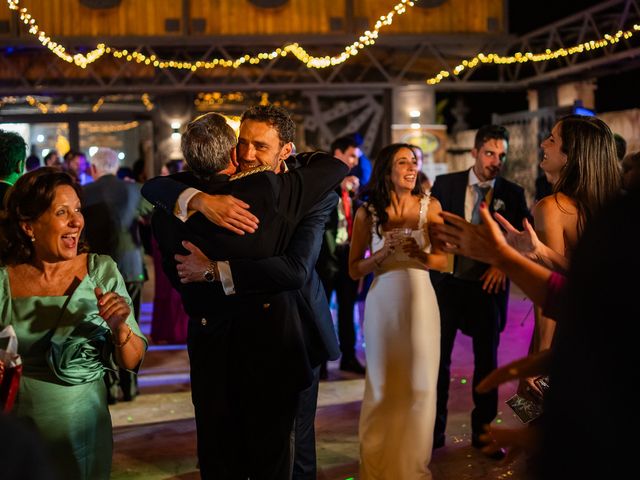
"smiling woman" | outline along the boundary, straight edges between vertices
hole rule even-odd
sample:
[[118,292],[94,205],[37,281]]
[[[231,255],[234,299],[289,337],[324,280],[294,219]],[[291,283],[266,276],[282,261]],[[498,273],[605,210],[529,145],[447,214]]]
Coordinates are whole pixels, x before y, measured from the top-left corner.
[[105,369],[112,369],[114,362],[124,368],[137,369],[147,345],[134,320],[124,282],[113,261],[109,257],[77,252],[84,221],[80,208],[79,188],[69,175],[53,168],[44,167],[25,174],[16,183],[6,197],[6,210],[0,218],[0,328],[12,325],[18,338],[18,352],[23,358],[23,375],[14,409],[17,416],[28,419],[39,431],[46,444],[57,471],[57,478],[106,479],[110,476],[112,438],[104,377]]

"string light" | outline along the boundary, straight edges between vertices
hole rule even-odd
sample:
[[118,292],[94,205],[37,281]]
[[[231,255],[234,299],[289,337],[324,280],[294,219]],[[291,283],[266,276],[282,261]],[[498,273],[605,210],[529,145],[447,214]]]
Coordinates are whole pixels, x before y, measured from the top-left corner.
[[149,93],[145,93],[141,95],[141,100],[147,111],[150,111],[154,109],[154,105],[150,99]]
[[[10,9],[19,11],[20,20],[29,27],[29,33],[37,37],[42,44],[63,60],[83,68],[107,54],[119,59],[140,64],[151,65],[157,68],[186,70],[213,69],[219,67],[236,69],[246,63],[254,65],[262,62],[291,54],[309,68],[321,69],[342,64],[365,48],[373,45],[378,38],[380,30],[384,27],[392,24],[394,16],[406,13],[408,7],[414,7],[414,0],[401,0],[387,14],[380,17],[372,30],[366,30],[353,44],[345,46],[339,55],[318,57],[311,55],[296,42],[269,52],[263,52],[256,55],[245,54],[233,60],[218,58],[206,61],[200,60],[192,62],[161,59],[152,54],[148,56],[140,52],[116,49],[101,43],[94,49],[86,54],[69,54],[64,46],[55,42],[40,28],[35,20],[25,7],[19,7],[20,0],[6,0]],[[600,39],[587,41],[571,47],[554,50],[547,49],[542,53],[518,52],[513,55],[505,56],[494,53],[479,53],[475,57],[464,60],[451,70],[443,70],[425,81],[428,85],[434,85],[451,76],[458,76],[465,70],[471,70],[483,64],[509,65],[517,63],[542,62],[595,50],[618,43],[622,38],[629,39],[640,29],[640,25],[635,24],[632,29],[625,31],[620,30],[614,34],[606,34]],[[142,99],[148,111],[153,108],[153,104]]]
[[116,58],[140,64],[151,65],[157,68],[187,70],[196,71],[200,69],[213,69],[219,67],[236,69],[246,63],[254,65],[266,60],[270,60],[292,54],[309,68],[319,69],[338,65],[357,55],[361,50],[374,44],[378,37],[381,29],[392,24],[394,16],[406,13],[408,7],[413,7],[415,3],[411,0],[400,0],[387,14],[380,17],[373,29],[364,31],[355,42],[346,46],[340,54],[331,57],[327,56],[319,57],[311,55],[297,43],[289,44],[269,52],[262,52],[256,55],[245,54],[234,60],[219,58],[205,61],[201,60],[193,62],[161,59],[154,55],[146,55],[136,51],[120,50],[101,43],[97,45],[95,49],[86,54],[69,55],[65,47],[55,42],[42,30],[29,12],[27,8],[19,6],[20,0],[6,0],[10,9],[19,11],[20,18],[29,28],[28,32],[37,37],[40,42],[63,60],[83,68],[99,59],[105,54],[109,54]]
[[130,130],[139,126],[139,121],[132,121],[127,123],[121,124],[109,124],[105,125],[93,124],[81,124],[81,130],[85,131],[89,133],[108,133],[121,132],[125,131]]
[[16,104],[20,102],[26,102],[31,106],[38,109],[41,113],[46,114],[52,109],[53,113],[64,113],[68,111],[68,104],[64,103],[56,106],[52,106],[51,102],[47,103],[42,102],[33,96],[29,95],[25,97],[3,97],[0,101],[0,109],[6,104]]
[[101,107],[104,103],[105,100],[104,97],[100,97],[97,102],[93,105],[91,109],[93,113],[94,113],[98,112]]
[[457,76],[465,70],[470,70],[475,68],[482,64],[507,64],[534,62],[543,62],[595,50],[618,43],[622,38],[629,39],[640,29],[640,25],[634,24],[631,30],[624,31],[620,30],[614,34],[605,34],[602,39],[587,41],[582,43],[568,48],[562,48],[555,50],[546,49],[544,53],[536,53],[528,52],[524,53],[518,52],[511,56],[504,56],[494,53],[485,54],[481,53],[470,59],[463,60],[462,62],[451,70],[443,70],[433,77],[426,80],[426,84],[435,85],[451,75]]
[[29,105],[35,107],[40,110],[40,112],[44,114],[48,113],[48,111],[49,107],[45,104],[41,102],[34,97],[29,95],[25,97],[25,99]]

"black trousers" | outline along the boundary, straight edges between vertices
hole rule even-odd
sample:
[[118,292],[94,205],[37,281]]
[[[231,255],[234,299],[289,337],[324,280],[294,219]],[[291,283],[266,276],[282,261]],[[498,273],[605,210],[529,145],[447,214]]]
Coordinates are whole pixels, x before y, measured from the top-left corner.
[[497,354],[500,332],[504,323],[503,315],[506,310],[508,291],[497,294],[488,294],[482,290],[482,282],[461,280],[448,275],[434,283],[441,316],[441,353],[437,391],[437,406],[434,439],[435,444],[444,441],[448,412],[447,405],[449,396],[451,356],[458,329],[472,338],[474,361],[474,370],[472,383],[474,408],[471,415],[472,434],[474,438],[483,432],[483,426],[492,422],[497,414],[498,391],[495,389],[485,394],[479,394],[475,392],[476,385],[497,367]]
[[315,431],[315,419],[317,404],[320,366],[314,368],[314,379],[312,385],[300,393],[295,421],[294,435],[295,435],[294,447],[293,480],[315,480],[317,475]]
[[268,322],[248,322],[244,327],[234,321],[219,321],[207,318],[190,319],[188,331],[188,350],[190,359],[192,396],[197,429],[198,457],[202,479],[229,480],[290,480],[292,468],[292,434],[297,407],[298,392],[288,384],[288,380],[271,342],[267,331],[260,328],[269,328]]
[[350,278],[348,271],[349,244],[337,246],[335,252],[338,262],[339,270],[334,274],[327,277],[321,278],[329,303],[332,293],[335,289],[338,308],[338,334],[340,349],[342,353],[342,359],[355,358],[355,344],[354,307],[357,297],[358,282]]

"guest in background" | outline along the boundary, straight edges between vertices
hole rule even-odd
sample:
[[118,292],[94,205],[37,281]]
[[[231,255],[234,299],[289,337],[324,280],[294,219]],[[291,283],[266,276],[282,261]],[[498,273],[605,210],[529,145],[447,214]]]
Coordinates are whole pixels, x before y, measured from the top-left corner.
[[79,196],[81,188],[67,174],[56,169],[45,167],[23,175],[7,197],[7,208],[0,221],[0,328],[12,324],[18,337],[18,352],[23,358],[23,375],[13,412],[32,423],[43,438],[59,479],[109,479],[112,449],[111,421],[103,377],[113,361],[123,369],[135,370],[141,362],[147,344],[135,321],[123,278],[110,258],[94,254],[78,253],[79,241],[84,225]]
[[40,158],[36,155],[29,155],[26,160],[26,171],[31,171],[38,168],[42,166],[42,164]]
[[3,208],[3,200],[7,192],[18,179],[24,171],[26,151],[26,144],[23,138],[17,133],[0,130],[0,212]]
[[62,163],[59,155],[57,151],[55,150],[50,150],[44,157],[44,165],[56,168],[62,168]]
[[350,175],[356,176],[359,180],[359,184],[362,186],[366,185],[370,179],[372,168],[371,162],[367,156],[361,148],[363,141],[362,135],[357,132],[347,136],[352,138],[358,148],[358,160],[356,164],[351,170]]
[[[358,282],[349,277],[349,250],[355,214],[357,207],[355,199],[359,186],[359,179],[350,174],[342,181],[340,186],[336,191],[340,198],[338,205],[332,212],[327,221],[321,249],[316,267],[329,302],[335,290],[338,310],[338,335],[341,353],[340,369],[363,375],[365,370],[356,357],[356,338],[354,322],[354,308],[357,296]],[[333,156],[343,161],[351,170],[358,164],[359,148],[352,135],[334,139],[330,149]],[[320,377],[327,378],[326,361],[321,368]]]
[[75,150],[70,150],[64,155],[63,170],[73,177],[75,181],[81,185],[85,185],[93,180],[87,171],[89,166],[85,154]]
[[[155,281],[152,320],[151,325],[151,338],[154,343],[181,344],[186,343],[189,318],[184,309],[181,296],[178,291],[174,289],[162,266],[162,257],[158,243],[154,236],[151,236],[152,254],[154,266],[154,275]],[[163,165],[160,175],[165,176],[175,174],[182,170],[182,160],[172,160]]]
[[183,160],[175,159],[169,161],[162,166],[160,174],[162,176],[166,176],[174,174],[183,171]]
[[[118,269],[124,278],[125,284],[132,301],[135,320],[139,320],[140,303],[142,286],[147,277],[144,265],[140,239],[138,232],[138,218],[148,216],[152,210],[152,206],[142,199],[139,185],[118,179],[115,175],[118,169],[119,160],[115,151],[107,148],[100,148],[91,158],[91,172],[95,181],[85,186],[83,212],[86,222],[86,236],[90,251],[111,256],[117,263]],[[117,400],[118,383],[122,391],[122,399],[126,401],[132,400],[138,394],[136,376],[121,368],[117,380],[110,376],[106,379],[109,383],[109,401],[113,403]]]
[[[442,322],[441,353],[438,386],[438,402],[434,443],[434,448],[444,446],[447,421],[451,359],[455,339],[458,330],[471,337],[473,343],[474,363],[473,388],[497,366],[497,352],[501,333],[506,324],[509,284],[505,274],[495,267],[459,255],[455,257],[453,275],[433,272],[431,276],[438,299]],[[452,212],[474,223],[479,223],[479,207],[482,201],[487,202],[491,211],[500,211],[512,224],[520,225],[529,215],[523,188],[501,177],[500,173],[507,158],[509,133],[503,126],[487,125],[478,129],[471,154],[475,161],[470,170],[437,176],[431,194],[439,200],[444,210]],[[483,395],[473,392],[474,409],[471,413],[472,447],[480,449],[484,446],[480,436],[485,426],[493,421],[498,412],[498,393],[496,389]],[[504,452],[498,452],[491,458],[500,459]]]
[[627,192],[636,190],[640,190],[640,150],[626,155],[622,163],[622,175],[623,189]]

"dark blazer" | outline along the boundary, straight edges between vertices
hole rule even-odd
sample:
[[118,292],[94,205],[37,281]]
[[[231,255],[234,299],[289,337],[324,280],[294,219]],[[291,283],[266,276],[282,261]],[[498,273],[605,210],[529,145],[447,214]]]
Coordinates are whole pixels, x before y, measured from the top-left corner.
[[[323,240],[318,262],[316,268],[321,278],[332,278],[341,268],[336,252],[337,245],[336,240],[339,223],[339,214],[337,206],[331,212],[327,220],[324,231]],[[351,217],[355,222],[355,214],[360,204],[353,195],[351,198]],[[341,194],[341,189],[337,187],[336,192],[337,197]]]
[[[230,261],[230,264],[236,295],[272,294],[288,290],[299,290],[296,294],[299,313],[303,324],[303,331],[311,364],[315,366],[326,360],[334,360],[341,356],[327,299],[315,268],[320,250],[326,219],[330,212],[334,210],[339,199],[335,193],[330,193],[312,206],[297,226],[288,246],[282,255],[259,259],[254,256],[243,258],[222,258]],[[180,194],[190,185],[173,180],[172,176],[150,180],[143,188],[143,195],[157,206],[171,213]],[[292,170],[307,164],[311,156],[306,153],[292,158],[286,162]],[[335,166],[335,160],[331,156],[331,164]],[[234,238],[242,238],[234,234],[228,233]],[[249,202],[252,212],[255,206]],[[206,185],[201,185],[202,189],[206,190]]]
[[[497,211],[502,215],[513,225],[517,228],[522,228],[522,222],[524,218],[532,219],[526,204],[523,188],[516,184],[498,176],[494,183],[493,196],[488,209],[493,213]],[[465,217],[465,201],[469,175],[469,170],[442,175],[437,177],[430,193],[440,202],[443,210]],[[439,283],[451,278],[450,274],[431,271],[431,278],[436,289]],[[500,321],[500,331],[504,328],[506,317],[506,311]],[[485,264],[485,270],[490,266]]]
[[[509,222],[517,228],[522,228],[522,222],[524,218],[532,219],[526,204],[523,188],[501,177],[497,177],[495,181],[492,200],[489,209],[491,213],[497,212],[504,216]],[[440,203],[443,210],[465,217],[465,201],[469,174],[469,170],[462,171],[438,176],[432,188],[431,193]]]
[[142,199],[139,184],[124,181],[113,175],[103,175],[95,181],[83,187],[82,211],[85,218],[85,235],[91,251],[97,253],[109,255],[116,261],[119,270],[127,282],[142,281],[146,279],[145,275],[142,250],[138,230],[138,217],[150,214],[153,207]]
[[[190,317],[204,317],[220,324],[251,315],[265,315],[270,317],[269,322],[278,322],[281,328],[273,328],[272,332],[284,332],[283,337],[270,340],[285,342],[284,350],[288,351],[288,357],[305,364],[304,372],[308,373],[310,352],[301,360],[298,342],[306,343],[309,335],[324,336],[316,329],[302,331],[299,319],[300,314],[308,316],[312,307],[323,295],[313,295],[313,301],[300,302],[304,298],[296,291],[304,285],[316,259],[311,258],[306,261],[292,261],[285,270],[280,270],[278,266],[286,265],[287,259],[280,257],[289,245],[300,220],[314,212],[310,222],[300,231],[294,246],[299,250],[310,250],[315,242],[303,244],[309,239],[313,240],[314,224],[324,225],[326,213],[335,206],[335,197],[326,198],[347,173],[347,168],[343,163],[329,155],[317,153],[307,157],[308,164],[285,175],[276,175],[271,172],[257,173],[236,181],[228,182],[226,177],[217,177],[207,184],[198,180],[190,172],[154,179],[143,186],[143,195],[163,210],[154,215],[152,225],[163,255],[165,269],[174,285],[181,292],[186,310]],[[173,209],[178,196],[185,188],[186,184],[210,193],[234,195],[251,205],[251,210],[260,220],[260,227],[255,233],[240,236],[212,224],[203,215],[195,214],[185,224],[174,217]],[[174,253],[186,253],[180,242],[185,239],[192,241],[212,260],[230,260],[234,283],[238,294],[226,296],[219,282],[211,284],[202,282],[183,285],[178,281],[173,258]],[[258,276],[261,271],[271,271],[270,282]],[[256,304],[264,311],[255,311]],[[311,380],[305,376],[303,383]]]

